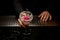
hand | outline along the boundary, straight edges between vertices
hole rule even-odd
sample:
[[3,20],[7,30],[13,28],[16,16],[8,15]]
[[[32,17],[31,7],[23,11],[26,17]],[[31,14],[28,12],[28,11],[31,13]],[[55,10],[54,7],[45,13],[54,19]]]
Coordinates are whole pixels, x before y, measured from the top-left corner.
[[29,26],[29,24],[32,19],[31,15],[32,15],[30,11],[24,11],[20,13],[18,20],[20,26],[23,27]]
[[50,13],[48,11],[44,11],[38,16],[40,19],[40,21],[46,22],[47,20],[51,21],[52,17]]
[[24,27],[29,25],[29,22],[23,22],[19,19],[18,20],[20,28],[21,27],[23,27],[26,28]]

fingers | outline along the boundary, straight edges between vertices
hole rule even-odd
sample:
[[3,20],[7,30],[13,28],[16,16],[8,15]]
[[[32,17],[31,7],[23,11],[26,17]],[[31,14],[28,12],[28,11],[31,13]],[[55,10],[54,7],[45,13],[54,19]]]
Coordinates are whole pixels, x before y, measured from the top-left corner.
[[46,22],[48,20],[49,16],[46,16],[45,21]]
[[26,21],[22,22],[19,18],[18,20],[20,27],[24,27],[24,28],[29,25],[30,22],[24,22]]
[[48,16],[46,15],[45,15],[42,20],[46,22],[48,20]]
[[49,21],[52,19],[52,16],[50,16]]
[[41,13],[40,15],[37,17],[41,17]]
[[19,25],[23,25],[20,19],[18,19],[18,22],[21,24]]
[[40,21],[43,21],[44,16],[43,14],[40,18]]
[[40,18],[40,21],[42,21],[46,22],[47,20],[51,21],[52,17],[49,12],[45,11],[46,12],[42,12],[38,17]]
[[48,20],[49,16],[46,15],[42,15],[40,19],[40,21],[42,21],[46,22]]
[[25,28],[25,27],[20,19],[18,19],[19,24],[20,28],[21,26]]

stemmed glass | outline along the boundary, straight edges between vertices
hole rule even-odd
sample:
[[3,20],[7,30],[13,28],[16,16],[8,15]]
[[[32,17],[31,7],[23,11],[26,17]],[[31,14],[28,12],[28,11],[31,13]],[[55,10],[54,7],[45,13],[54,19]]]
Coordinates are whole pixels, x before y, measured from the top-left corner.
[[21,12],[19,17],[24,25],[25,25],[25,29],[23,34],[26,35],[30,35],[31,34],[30,31],[31,31],[28,26],[30,26],[26,24],[29,24],[33,19],[33,14],[29,11],[28,10],[26,11]]

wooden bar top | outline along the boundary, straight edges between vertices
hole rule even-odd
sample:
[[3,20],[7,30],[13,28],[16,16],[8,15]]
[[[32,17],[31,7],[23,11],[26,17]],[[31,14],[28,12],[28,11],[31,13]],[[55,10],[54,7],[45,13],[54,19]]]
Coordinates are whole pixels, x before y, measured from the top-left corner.
[[[15,15],[11,15],[9,16],[0,16],[0,26],[13,27],[17,27],[15,26],[19,27],[18,23],[16,19],[16,16]],[[28,25],[32,27],[37,26],[59,26],[60,24],[58,22],[51,20],[53,21],[43,22],[38,22],[36,17],[34,17],[34,18],[30,24]]]

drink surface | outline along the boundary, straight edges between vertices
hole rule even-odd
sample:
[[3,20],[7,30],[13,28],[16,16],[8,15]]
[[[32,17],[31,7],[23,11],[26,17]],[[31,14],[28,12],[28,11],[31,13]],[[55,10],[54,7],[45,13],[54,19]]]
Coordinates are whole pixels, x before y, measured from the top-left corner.
[[21,12],[19,17],[21,21],[31,22],[33,18],[33,14],[31,12],[27,11],[22,11],[24,12]]

